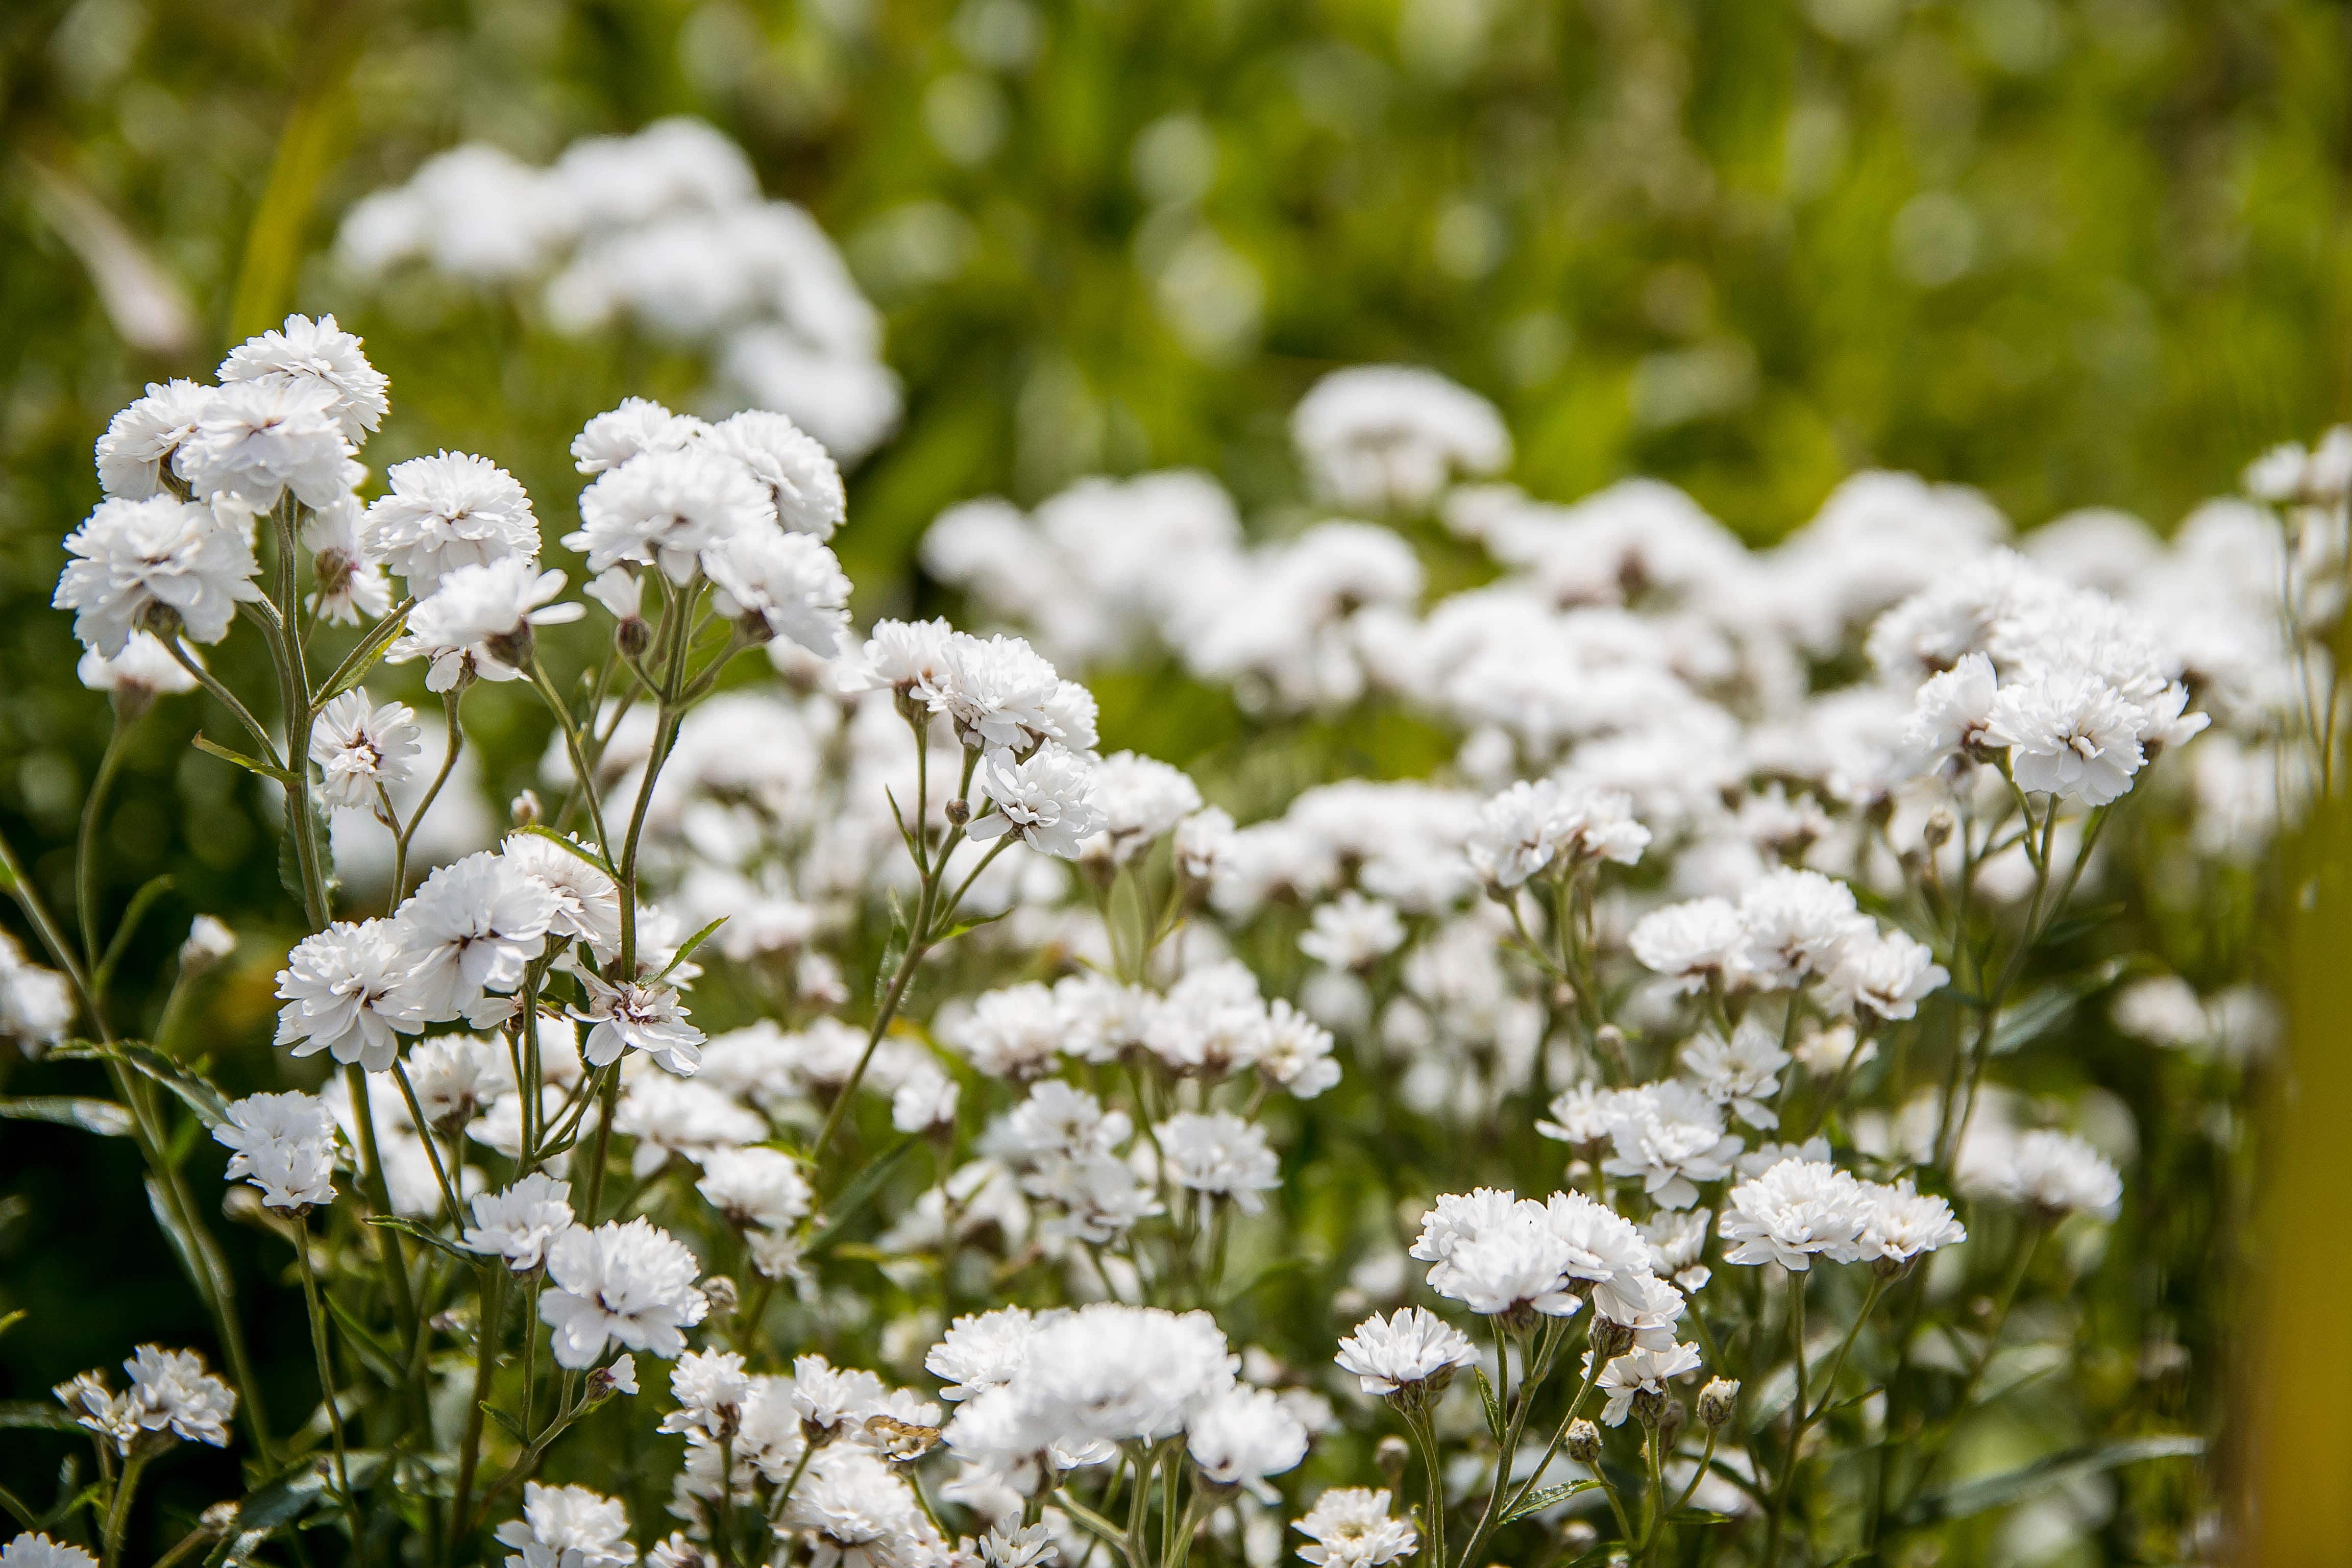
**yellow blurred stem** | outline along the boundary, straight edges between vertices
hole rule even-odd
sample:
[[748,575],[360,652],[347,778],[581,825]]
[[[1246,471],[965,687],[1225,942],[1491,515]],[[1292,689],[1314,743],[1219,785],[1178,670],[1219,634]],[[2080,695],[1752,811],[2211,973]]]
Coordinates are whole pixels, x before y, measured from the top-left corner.
[[315,7],[316,32],[299,70],[304,84],[278,139],[268,178],[250,223],[229,313],[229,338],[236,342],[278,325],[290,306],[296,272],[306,249],[307,231],[321,183],[341,156],[355,115],[348,84],[365,38],[366,5],[322,4]]

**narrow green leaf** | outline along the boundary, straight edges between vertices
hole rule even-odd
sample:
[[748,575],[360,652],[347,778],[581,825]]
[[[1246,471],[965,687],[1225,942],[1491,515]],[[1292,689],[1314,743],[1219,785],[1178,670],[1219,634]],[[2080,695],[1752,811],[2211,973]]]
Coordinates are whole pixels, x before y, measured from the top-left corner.
[[219,744],[198,733],[193,739],[193,743],[198,750],[260,776],[283,784],[288,779],[286,771],[266,761]]
[[43,1521],[30,1508],[5,1487],[0,1487],[0,1509],[16,1519],[26,1531],[37,1530]]
[[896,1165],[921,1139],[919,1135],[909,1135],[868,1163],[845,1186],[828,1206],[825,1225],[809,1245],[808,1251],[812,1256],[834,1241],[845,1223],[873,1196]]
[[368,1371],[385,1385],[398,1387],[409,1380],[400,1354],[357,1321],[349,1309],[330,1291],[322,1291],[322,1300],[347,1342]]
[[92,982],[96,993],[103,996],[109,989],[110,980],[131,938],[152,906],[173,887],[173,879],[168,873],[151,879],[141,887],[131,900],[99,964]]
[[439,1235],[428,1227],[404,1216],[371,1215],[366,1223],[394,1230],[431,1246],[470,1265],[481,1263],[482,1255],[475,1253]]
[[1504,1514],[1498,1524],[1508,1524],[1525,1517],[1543,1511],[1583,1491],[1598,1489],[1601,1483],[1595,1479],[1584,1479],[1552,1486],[1529,1494]]
[[1507,1432],[1502,1410],[1495,1392],[1482,1368],[1474,1368],[1474,1373],[1490,1433],[1498,1445],[1504,1442]]
[[233,1300],[233,1282],[226,1262],[208,1234],[183,1226],[173,1212],[168,1195],[160,1182],[151,1175],[145,1181],[152,1214],[186,1272],[200,1291],[225,1304]]
[[53,1401],[31,1400],[0,1401],[0,1429],[45,1429],[72,1432],[80,1430],[78,1422],[66,1407]]
[[0,1118],[40,1121],[79,1128],[103,1136],[131,1136],[136,1124],[128,1109],[111,1100],[63,1096],[0,1098]]
[[2063,1021],[2082,1000],[2109,986],[2122,972],[2128,961],[2112,960],[2066,979],[2043,986],[2000,1013],[1988,1047],[1990,1055],[2009,1054],[2036,1041]]
[[125,1040],[108,1047],[79,1039],[50,1053],[58,1059],[103,1059],[118,1061],[160,1084],[189,1106],[207,1128],[219,1126],[226,1120],[226,1096],[196,1070],[169,1058],[144,1043]]
[[1684,1508],[1675,1511],[1668,1516],[1670,1522],[1706,1524],[1717,1524],[1731,1522],[1735,1516],[1716,1510],[1696,1508]]
[[943,932],[937,940],[943,943],[1003,919],[1013,911],[1010,907],[992,914],[972,917],[960,921]]
[[2084,1478],[2147,1459],[2197,1457],[2205,1451],[2205,1439],[2189,1435],[2165,1435],[2131,1439],[2098,1447],[2064,1451],[2004,1473],[1967,1482],[1921,1500],[1902,1517],[1906,1526],[1960,1519],[2014,1504]]
[[484,1401],[479,1407],[520,1446],[529,1447],[530,1438],[520,1419],[507,1411]]
[[28,1310],[18,1309],[4,1313],[0,1313],[0,1336],[4,1336],[6,1332],[19,1322],[26,1320],[29,1316]]
[[722,915],[711,921],[684,942],[656,977],[656,981],[665,979],[688,959],[691,954],[725,922],[729,917]]
[[[329,1496],[331,1461],[323,1455],[313,1455],[304,1458],[246,1497],[239,1502],[236,1524],[240,1532],[258,1537],[292,1523]],[[381,1467],[383,1455],[376,1450],[352,1450],[345,1456],[354,1489],[363,1488]]]
[[404,627],[406,613],[414,606],[414,599],[405,600],[371,630],[342,661],[313,700],[312,707],[323,706],[329,700],[358,687],[388,649],[391,643]]
[[561,834],[541,824],[533,824],[515,831],[546,839],[559,846],[575,857],[619,881],[619,873],[608,859],[574,837]]

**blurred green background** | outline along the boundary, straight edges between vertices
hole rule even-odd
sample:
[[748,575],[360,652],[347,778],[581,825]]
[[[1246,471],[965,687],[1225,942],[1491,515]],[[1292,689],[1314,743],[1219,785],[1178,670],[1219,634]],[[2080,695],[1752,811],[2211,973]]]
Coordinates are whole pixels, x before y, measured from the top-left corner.
[[[2304,0],[8,0],[0,27],[0,826],[65,907],[75,821],[107,733],[106,702],[76,685],[68,618],[46,608],[64,536],[97,499],[89,443],[146,379],[208,373],[226,344],[294,310],[336,312],[393,378],[394,416],[364,454],[374,468],[444,445],[484,452],[525,480],[551,539],[568,526],[578,486],[563,447],[583,419],[632,392],[686,398],[705,378],[697,361],[623,335],[572,342],[507,306],[427,285],[352,289],[324,254],[343,209],[446,146],[483,138],[541,163],[574,137],[694,112],[741,142],[771,194],[814,211],[888,319],[888,356],[908,393],[904,430],[852,475],[852,522],[839,542],[866,612],[936,606],[908,555],[942,505],[989,490],[1034,501],[1079,474],[1191,463],[1213,470],[1253,510],[1297,499],[1285,419],[1298,393],[1328,367],[1379,359],[1433,364],[1497,401],[1519,440],[1518,480],[1563,500],[1633,471],[1674,480],[1752,540],[1791,528],[1853,468],[1883,464],[1985,487],[2022,527],[2083,504],[2124,506],[2164,528],[2272,440],[2311,436],[2352,403],[2352,248],[2346,244],[2352,30],[2345,5]],[[0,1345],[0,1397],[24,1397],[145,1337],[204,1341],[201,1318],[140,1213],[134,1162],[76,1131],[0,1122],[0,1307],[35,1310]],[[199,909],[252,938],[208,1001],[208,1047],[257,1056],[290,909],[275,883],[267,810],[235,772],[187,749],[198,706],[178,701],[145,723],[104,826],[110,900],[165,870],[177,879],[129,973],[152,973]],[[1189,757],[1243,738],[1232,710],[1113,700],[1106,742]],[[520,705],[477,701],[498,800],[525,780],[542,737]],[[298,1388],[308,1353],[291,1322],[256,1334]],[[234,639],[218,662],[263,681]]]

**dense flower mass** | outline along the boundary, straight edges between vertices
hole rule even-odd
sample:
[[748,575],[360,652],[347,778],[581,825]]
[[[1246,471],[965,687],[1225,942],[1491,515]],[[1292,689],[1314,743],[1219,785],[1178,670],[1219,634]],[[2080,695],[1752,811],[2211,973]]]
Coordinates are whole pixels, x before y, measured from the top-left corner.
[[[86,1372],[42,1420],[100,1445],[99,1479],[49,1522],[99,1542],[173,1441],[250,1442],[251,1493],[195,1535],[249,1558],[330,1531],[325,1556],[506,1553],[507,1568],[1037,1568],[1530,1563],[1912,1561],[1983,1434],[2146,1429],[2133,1378],[2062,1377],[2093,1286],[2154,1369],[2187,1364],[2161,1292],[2109,1289],[2150,1240],[2148,1173],[2203,1167],[2235,1128],[2200,1097],[2270,1048],[2279,1019],[2197,936],[2315,788],[2321,654],[2347,550],[2352,436],[2262,460],[2246,500],[2201,510],[2170,542],[2079,518],[2011,542],[1989,502],[1895,474],[1856,475],[1781,544],[1753,551],[1669,487],[1631,480],[1559,506],[1497,482],[1513,446],[1494,406],[1424,370],[1336,371],[1297,410],[1300,492],[1357,516],[1253,520],[1202,473],[1087,480],[1034,508],[971,501],[938,519],[921,557],[969,619],[852,621],[845,560],[868,560],[837,464],[856,409],[683,413],[632,397],[572,440],[579,525],[551,545],[520,484],[488,459],[445,451],[362,468],[389,389],[332,319],[295,319],[232,353],[216,384],[154,385],[99,441],[103,500],[71,537],[58,594],[122,724],[198,686],[245,733],[205,750],[268,781],[285,808],[283,922],[194,926],[136,1039],[115,967],[143,950],[97,874],[68,924],[5,862],[45,956],[0,933],[0,1035],[95,1087],[0,1105],[136,1145],[151,1205],[218,1334],[218,1363],[142,1346],[125,1392]],[[677,121],[532,169],[478,148],[436,160],[347,220],[346,260],[545,288],[560,325],[618,316],[781,363],[866,364],[825,268],[723,142]],[[313,1335],[315,1415],[261,1400],[220,1218],[251,1226],[271,1316]],[[1153,705],[1265,728],[1250,748],[1115,749]],[[278,954],[275,1050],[214,1081],[217,1033]],[[73,1548],[27,1533],[6,1568],[83,1568]],[[191,1180],[205,1148],[226,1150],[224,1192]],[[2107,1507],[2083,1488],[2050,1535]]]

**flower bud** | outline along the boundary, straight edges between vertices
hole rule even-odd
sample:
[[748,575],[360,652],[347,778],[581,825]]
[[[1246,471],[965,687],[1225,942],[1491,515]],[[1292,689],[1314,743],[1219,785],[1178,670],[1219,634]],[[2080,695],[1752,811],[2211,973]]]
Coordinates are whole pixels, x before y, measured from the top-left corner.
[[734,1313],[739,1303],[738,1289],[730,1277],[723,1275],[713,1275],[702,1280],[698,1287],[709,1301],[710,1314],[716,1318]]
[[614,634],[615,647],[625,655],[633,658],[641,657],[650,644],[650,626],[642,617],[632,616],[616,623]]
[[532,789],[526,787],[510,801],[509,812],[512,824],[518,828],[534,826],[543,819],[543,810],[541,801]]
[[969,820],[971,808],[967,800],[961,796],[952,796],[945,803],[944,814],[948,822],[952,826],[961,826]]
[[1603,1364],[1625,1353],[1633,1345],[1636,1331],[1632,1326],[1615,1321],[1603,1316],[1594,1318],[1589,1331],[1589,1342],[1597,1363]]
[[1392,1487],[1399,1485],[1410,1460],[1411,1448],[1405,1439],[1391,1434],[1381,1438],[1376,1447],[1374,1458],[1377,1468]]
[[1923,827],[1923,838],[1930,849],[1939,849],[1951,837],[1956,826],[1952,814],[1946,808],[1938,807],[1930,815]]
[[1664,1393],[1643,1388],[1636,1391],[1632,1397],[1632,1412],[1637,1422],[1645,1426],[1655,1428],[1662,1425],[1667,1405],[1671,1403]]
[[1738,1381],[1717,1377],[1709,1381],[1700,1391],[1697,1397],[1697,1415],[1709,1430],[1718,1429],[1730,1421],[1734,1414],[1741,1385]]
[[1687,1424],[1689,1413],[1686,1405],[1681,1399],[1667,1399],[1656,1423],[1660,1442],[1670,1451]]
[[1599,1428],[1589,1418],[1579,1418],[1570,1424],[1564,1443],[1564,1449],[1570,1458],[1580,1464],[1591,1464],[1600,1456],[1602,1439]]

